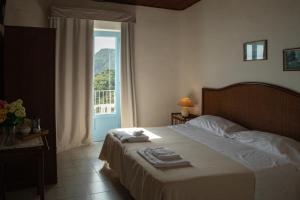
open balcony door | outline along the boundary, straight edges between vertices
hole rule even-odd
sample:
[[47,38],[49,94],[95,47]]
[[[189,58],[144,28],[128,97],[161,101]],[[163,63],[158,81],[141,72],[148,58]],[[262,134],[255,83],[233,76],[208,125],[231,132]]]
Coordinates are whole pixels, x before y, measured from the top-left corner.
[[93,120],[94,124],[93,137],[94,141],[103,141],[107,133],[110,129],[119,128],[121,127],[120,106],[120,31],[105,30],[95,29],[94,34],[94,85],[94,118]]

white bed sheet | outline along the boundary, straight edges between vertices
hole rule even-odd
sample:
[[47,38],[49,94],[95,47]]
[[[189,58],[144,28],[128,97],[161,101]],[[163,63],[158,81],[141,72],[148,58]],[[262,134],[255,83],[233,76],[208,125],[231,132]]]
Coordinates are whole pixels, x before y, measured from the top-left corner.
[[212,149],[227,156],[243,165],[254,172],[256,181],[255,192],[255,200],[300,200],[300,168],[291,163],[286,159],[275,155],[264,152],[231,139],[218,136],[206,130],[186,124],[180,124],[182,125],[168,126],[180,134],[200,143],[206,145]]

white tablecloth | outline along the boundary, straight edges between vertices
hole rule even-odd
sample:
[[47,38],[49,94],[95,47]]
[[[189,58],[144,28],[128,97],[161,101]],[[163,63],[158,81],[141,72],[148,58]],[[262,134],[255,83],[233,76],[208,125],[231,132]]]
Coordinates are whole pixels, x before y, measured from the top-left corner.
[[3,150],[15,149],[22,148],[27,148],[34,147],[43,146],[43,141],[41,137],[37,137],[39,138],[34,138],[29,140],[23,141],[17,141],[17,143],[11,146],[4,146],[3,143],[3,138],[1,142],[1,138],[0,140],[0,151]]

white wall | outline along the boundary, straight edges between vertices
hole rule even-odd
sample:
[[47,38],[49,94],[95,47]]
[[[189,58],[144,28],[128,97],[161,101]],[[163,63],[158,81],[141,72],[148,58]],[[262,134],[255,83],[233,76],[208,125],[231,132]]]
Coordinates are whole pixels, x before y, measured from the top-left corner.
[[[202,87],[221,87],[230,84],[243,81],[260,81],[280,85],[300,92],[300,72],[283,72],[282,65],[282,50],[286,48],[300,47],[300,0],[254,0],[250,1],[246,0],[203,0],[181,13],[181,61],[180,74],[186,74],[180,79],[179,94],[184,95],[190,92],[197,94],[199,101]],[[269,59],[266,61],[261,61],[243,62],[243,43],[248,41],[259,40],[261,39],[268,39],[269,45]]]
[[178,109],[176,103],[178,99],[177,93],[178,87],[177,89],[179,53],[178,49],[179,45],[178,41],[179,35],[179,17],[178,12],[160,9],[141,7],[137,7],[136,13],[137,21],[135,28],[135,50],[136,82],[138,109],[138,117],[139,125],[146,126],[158,126],[170,124],[170,113],[175,111]]
[[[135,63],[138,116],[138,126],[158,126],[170,124],[170,113],[176,111],[177,91],[177,73],[179,58],[178,49],[179,45],[178,41],[179,35],[179,12],[162,9],[130,6],[106,3],[99,3],[87,0],[53,0],[52,5],[59,6],[67,6],[87,8],[95,8],[119,10],[125,12],[136,13],[137,21],[135,27]],[[8,25],[31,26],[47,26],[47,15],[49,7],[44,6],[48,0],[8,0],[6,21]]]
[[51,0],[7,0],[6,7],[5,25],[23,26],[42,27],[47,27],[48,25],[48,9],[51,2]]
[[[180,109],[175,105],[179,97],[193,94],[200,107],[201,87],[221,87],[233,83],[244,81],[261,81],[281,85],[300,92],[300,72],[282,72],[282,49],[300,46],[300,0],[294,0],[221,0],[203,0],[191,7],[183,11],[173,11],[161,9],[120,5],[105,3],[98,3],[88,0],[53,0],[53,5],[66,6],[102,8],[120,10],[136,14],[137,18],[135,33],[136,88],[137,92],[138,120],[140,126],[157,126],[169,124],[170,113]],[[7,5],[6,25],[47,26],[47,19],[48,5],[51,0],[8,0]],[[268,61],[243,62],[243,43],[247,41],[259,40],[268,38],[269,44],[269,57]]]
[[137,6],[129,6],[117,4],[103,3],[98,3],[86,0],[54,0],[53,4],[57,6],[70,6],[90,8],[95,8],[119,10],[125,12],[131,13],[136,15],[135,34],[135,70],[137,101],[138,126],[157,126],[168,125],[170,122],[170,113],[176,111],[177,91],[177,77],[179,57],[178,50],[179,45],[177,41],[179,37],[179,13],[175,11]]

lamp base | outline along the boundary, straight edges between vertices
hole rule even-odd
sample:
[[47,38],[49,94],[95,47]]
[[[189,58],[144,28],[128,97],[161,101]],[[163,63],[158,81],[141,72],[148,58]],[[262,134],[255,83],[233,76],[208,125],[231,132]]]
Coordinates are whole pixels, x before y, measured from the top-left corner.
[[184,107],[182,107],[181,111],[181,115],[184,117],[188,117],[189,116],[189,112],[188,108]]

